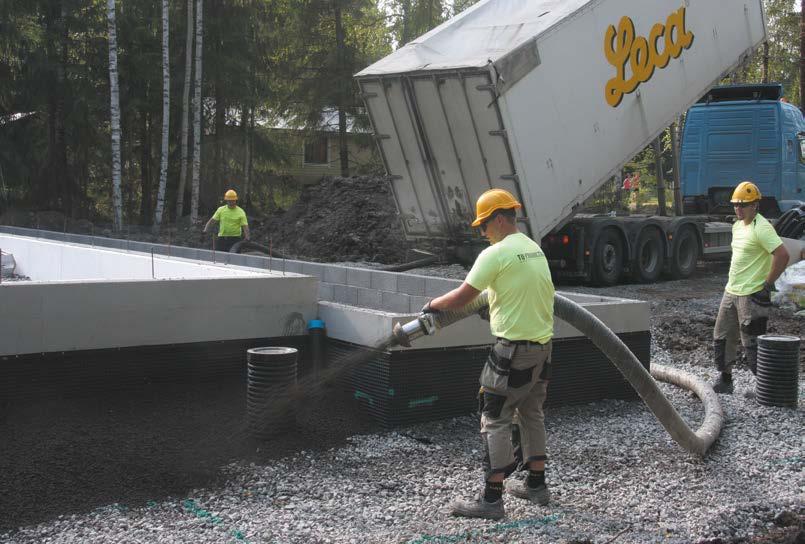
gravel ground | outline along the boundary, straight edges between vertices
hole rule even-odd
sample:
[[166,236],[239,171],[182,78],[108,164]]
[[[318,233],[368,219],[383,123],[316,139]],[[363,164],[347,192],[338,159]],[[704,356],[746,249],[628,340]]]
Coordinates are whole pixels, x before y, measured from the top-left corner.
[[[468,496],[480,488],[478,417],[469,416],[382,433],[358,434],[323,446],[301,441],[299,449],[273,459],[237,454],[221,464],[215,479],[183,493],[126,503],[124,489],[117,494],[125,499],[66,516],[54,511],[42,521],[0,533],[0,541],[13,543],[56,542],[275,542],[280,543],[337,542],[563,542],[568,544],[625,542],[714,543],[804,542],[805,502],[805,382],[802,378],[798,409],[764,408],[741,394],[752,387],[752,376],[742,368],[736,369],[736,395],[721,397],[728,422],[713,449],[703,458],[687,454],[674,443],[641,402],[611,401],[550,409],[547,414],[550,462],[547,476],[554,495],[549,507],[538,507],[511,497],[506,500],[507,518],[500,522],[454,518],[448,516],[449,500],[458,495]],[[725,280],[724,267],[710,266],[690,280],[647,285],[628,285],[607,289],[567,286],[560,288],[650,300],[652,306],[653,362],[681,368],[710,381],[715,377],[708,334]],[[696,428],[704,415],[699,399],[664,383],[661,388],[692,427]],[[802,321],[779,310],[772,319],[774,329],[802,336]],[[464,269],[436,273],[462,278]]]

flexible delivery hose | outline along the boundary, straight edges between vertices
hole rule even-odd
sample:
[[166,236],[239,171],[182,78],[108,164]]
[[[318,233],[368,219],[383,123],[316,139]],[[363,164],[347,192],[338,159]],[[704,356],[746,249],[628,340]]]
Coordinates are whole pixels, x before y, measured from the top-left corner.
[[[694,376],[682,371],[654,364],[650,375],[623,341],[592,313],[567,298],[557,294],[554,300],[555,315],[584,334],[608,357],[629,382],[674,440],[687,451],[702,455],[707,451],[719,435],[723,424],[723,413],[716,394],[709,385]],[[411,341],[445,327],[473,314],[488,305],[486,291],[460,310],[427,314],[405,324],[398,324],[394,330],[395,342],[405,346],[410,346]],[[658,380],[674,384],[692,391],[704,402],[705,418],[698,431],[693,432],[659,389],[652,376]]]

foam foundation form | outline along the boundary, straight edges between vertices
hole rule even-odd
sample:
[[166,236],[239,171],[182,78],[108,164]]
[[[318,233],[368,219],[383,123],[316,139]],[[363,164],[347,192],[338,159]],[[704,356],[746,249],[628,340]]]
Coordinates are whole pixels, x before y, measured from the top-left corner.
[[30,277],[32,281],[1,284],[0,294],[0,356],[166,345],[300,335],[307,320],[316,317],[316,279],[297,274],[219,265],[177,258],[37,239],[0,233],[0,249],[15,255],[18,273]]
[[[382,352],[373,348],[390,335],[395,323],[411,320],[426,301],[461,285],[457,280],[268,257],[215,252],[200,249],[0,226],[0,249],[16,254],[21,272],[34,280],[0,287],[0,307],[15,309],[11,312],[0,312],[0,379],[0,398],[61,389],[82,390],[88,383],[82,376],[104,375],[113,380],[140,381],[175,373],[177,381],[206,374],[243,380],[246,348],[281,344],[300,349],[300,373],[309,371],[305,322],[316,317],[326,321],[330,365],[337,365],[342,358],[361,350],[369,356],[367,363],[344,378],[345,389],[379,422],[387,427],[465,414],[475,410],[479,374],[492,340],[487,323],[476,317],[468,318],[429,338],[420,339],[412,349],[397,348]],[[556,320],[548,404],[586,403],[602,399],[636,399],[634,391],[596,347],[566,323]],[[648,369],[650,356],[649,305],[643,302],[612,297],[562,293],[592,311],[620,336]],[[64,257],[79,254],[92,266],[73,267]]]
[[[419,339],[412,348],[397,347],[384,351],[370,349],[389,337],[396,323],[410,321],[415,315],[360,308],[332,302],[319,302],[319,316],[327,323],[332,359],[345,358],[357,351],[365,351],[369,362],[346,375],[345,384],[352,394],[379,423],[387,428],[413,423],[467,414],[476,410],[479,375],[493,340],[488,323],[474,316],[441,330],[437,335]],[[565,322],[556,319],[547,405],[586,403],[606,399],[636,400],[637,395],[620,373],[590,341]],[[649,307],[647,303],[624,299],[572,293],[562,293],[598,316],[629,346],[647,369],[650,363]]]

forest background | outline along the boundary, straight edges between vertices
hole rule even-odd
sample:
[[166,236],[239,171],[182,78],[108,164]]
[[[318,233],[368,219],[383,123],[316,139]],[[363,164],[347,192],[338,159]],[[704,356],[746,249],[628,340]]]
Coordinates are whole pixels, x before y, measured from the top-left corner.
[[[472,0],[284,0],[0,0],[0,224],[3,215],[51,211],[71,220],[83,220],[119,231],[127,224],[158,231],[162,223],[199,221],[219,204],[224,191],[234,186],[251,215],[268,215],[291,204],[301,191],[294,178],[278,175],[294,153],[272,127],[282,126],[310,134],[326,129],[338,135],[339,151],[332,159],[334,172],[342,176],[383,173],[379,158],[357,165],[349,162],[347,141],[349,126],[369,126],[352,75],[473,4]],[[780,82],[789,101],[800,106],[805,72],[805,20],[801,0],[764,0],[769,36],[767,44],[727,79],[733,83]],[[656,191],[658,171],[672,179],[675,126],[627,165],[624,175],[641,172],[641,187]],[[622,182],[619,178],[601,192],[607,204]],[[372,145],[367,131],[357,136]],[[674,198],[669,181],[668,199]]]

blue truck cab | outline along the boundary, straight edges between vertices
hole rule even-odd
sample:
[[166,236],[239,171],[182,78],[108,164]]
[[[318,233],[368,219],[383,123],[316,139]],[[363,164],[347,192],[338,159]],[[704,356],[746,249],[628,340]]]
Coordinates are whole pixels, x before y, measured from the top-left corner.
[[776,217],[790,208],[801,205],[805,199],[805,121],[800,109],[782,100],[782,86],[778,84],[715,87],[697,103],[688,110],[682,137],[680,178],[684,214],[732,214],[732,208],[729,202],[733,189],[740,181],[749,180],[757,184],[762,195],[761,212],[768,217]]

